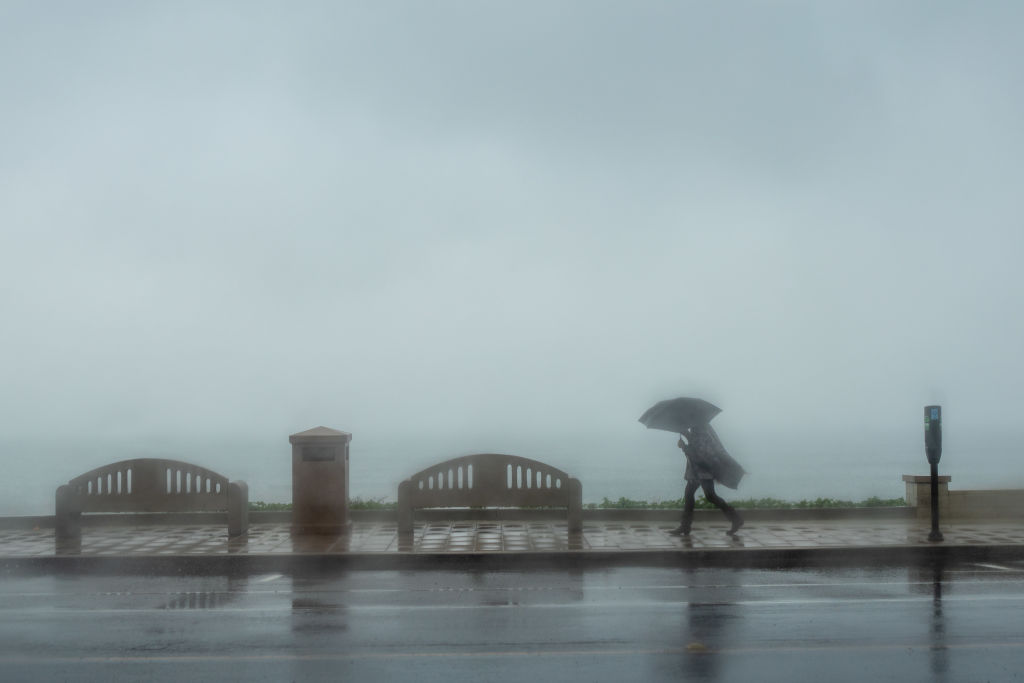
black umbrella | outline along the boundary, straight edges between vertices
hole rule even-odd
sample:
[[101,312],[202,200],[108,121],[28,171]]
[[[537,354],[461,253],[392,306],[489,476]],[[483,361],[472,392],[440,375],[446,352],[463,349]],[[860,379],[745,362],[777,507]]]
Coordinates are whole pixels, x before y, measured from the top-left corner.
[[737,488],[746,471],[728,453],[715,432],[708,423],[722,410],[703,399],[682,397],[659,402],[646,411],[638,420],[649,428],[663,430],[682,434],[689,428],[699,425],[708,425],[706,430],[711,439],[711,446],[704,451],[694,454],[687,453],[687,457],[698,457],[711,469],[715,480],[731,488]]
[[660,401],[646,411],[638,420],[650,429],[658,429],[682,434],[689,428],[699,424],[706,424],[722,410],[704,399],[681,397],[679,398]]

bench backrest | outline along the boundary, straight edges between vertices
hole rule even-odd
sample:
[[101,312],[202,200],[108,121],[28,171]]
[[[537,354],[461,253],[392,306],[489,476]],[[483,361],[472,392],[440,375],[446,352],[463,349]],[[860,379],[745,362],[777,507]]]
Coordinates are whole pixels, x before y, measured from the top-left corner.
[[72,479],[67,485],[68,493],[74,500],[75,508],[82,512],[181,512],[226,510],[228,506],[228,479],[220,474],[193,464],[175,460],[147,458],[120,461],[97,468]]
[[413,508],[446,507],[527,507],[538,506],[569,507],[571,502],[570,479],[568,473],[538,461],[518,456],[501,454],[475,454],[455,458],[429,467],[413,475],[399,486],[399,502]]

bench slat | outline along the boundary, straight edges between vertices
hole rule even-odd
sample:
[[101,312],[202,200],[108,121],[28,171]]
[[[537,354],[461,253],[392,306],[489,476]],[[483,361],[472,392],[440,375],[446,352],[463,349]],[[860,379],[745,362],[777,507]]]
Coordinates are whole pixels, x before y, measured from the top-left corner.
[[155,512],[164,513],[217,511],[228,510],[229,526],[235,536],[247,530],[248,491],[244,482],[230,482],[226,477],[203,467],[182,461],[156,458],[138,458],[111,463],[77,476],[57,490],[56,510],[58,535],[64,537],[80,535],[79,517],[83,513],[112,512]]
[[412,511],[417,508],[458,507],[569,507],[571,522],[580,516],[581,500],[581,488],[578,481],[563,471],[541,462],[519,456],[489,453],[464,456],[439,463],[414,474],[400,484],[398,495],[399,520],[400,531],[411,531]]

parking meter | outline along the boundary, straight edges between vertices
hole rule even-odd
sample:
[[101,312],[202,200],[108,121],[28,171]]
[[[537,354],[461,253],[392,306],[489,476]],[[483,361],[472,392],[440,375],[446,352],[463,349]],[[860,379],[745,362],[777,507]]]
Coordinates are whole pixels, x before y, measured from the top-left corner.
[[928,537],[929,541],[937,542],[943,540],[943,536],[939,530],[938,473],[938,465],[941,455],[942,446],[941,423],[941,406],[926,406],[924,416],[926,456],[930,465],[930,499],[932,528]]
[[941,421],[941,406],[926,406],[924,417],[926,456],[930,464],[937,464],[941,458],[942,444]]

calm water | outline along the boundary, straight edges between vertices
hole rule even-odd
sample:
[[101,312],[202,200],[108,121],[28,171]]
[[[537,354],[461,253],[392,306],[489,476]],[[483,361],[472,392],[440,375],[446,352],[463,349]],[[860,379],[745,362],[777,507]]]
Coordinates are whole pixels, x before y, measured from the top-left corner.
[[[354,435],[350,453],[351,497],[395,500],[398,482],[417,471],[447,458],[478,452],[503,452],[533,458],[563,469],[583,482],[584,502],[599,502],[603,497],[654,500],[677,499],[681,494],[683,461],[672,434],[641,430],[608,436],[510,437],[492,438],[436,435],[414,437]],[[52,514],[55,487],[88,470],[118,460],[137,457],[165,457],[193,462],[249,484],[250,499],[284,503],[291,499],[291,451],[286,436],[262,438],[200,438],[44,440],[0,440],[5,469],[0,500],[0,515]],[[901,474],[927,474],[928,468],[917,429],[908,433],[874,438],[821,438],[775,435],[754,440],[719,432],[733,455],[749,471],[738,490],[722,489],[727,498],[773,497],[791,500],[824,497],[858,500],[871,496],[893,498],[905,495]],[[947,434],[939,472],[953,476],[951,488],[1024,488],[1019,447],[1009,439]]]

